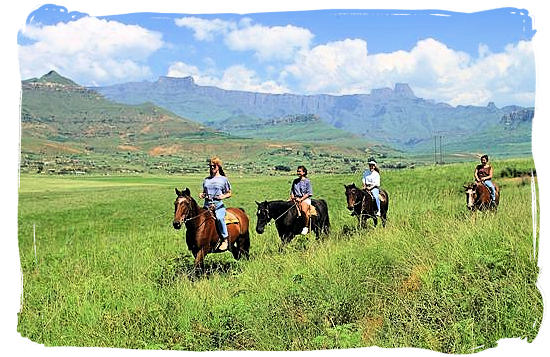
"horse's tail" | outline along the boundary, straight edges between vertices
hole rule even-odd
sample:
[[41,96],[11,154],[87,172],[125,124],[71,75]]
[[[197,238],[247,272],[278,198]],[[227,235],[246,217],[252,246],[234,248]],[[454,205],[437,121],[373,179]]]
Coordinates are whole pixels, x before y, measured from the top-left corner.
[[316,200],[322,210],[319,210],[322,212],[319,212],[320,216],[320,221],[324,223],[321,227],[324,233],[328,234],[330,230],[330,223],[328,206],[327,202],[323,199]]

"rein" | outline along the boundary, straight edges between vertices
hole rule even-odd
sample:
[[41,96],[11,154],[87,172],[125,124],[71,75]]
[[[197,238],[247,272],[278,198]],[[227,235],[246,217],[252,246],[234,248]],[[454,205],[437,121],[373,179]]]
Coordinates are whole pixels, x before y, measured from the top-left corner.
[[[183,223],[187,224],[186,223],[199,217],[210,212],[209,211],[208,209],[205,209],[205,211],[201,213],[199,213],[199,214],[189,218],[184,219],[183,222]],[[200,212],[200,207],[199,210]]]
[[[353,204],[354,210],[358,205],[362,205],[367,196],[367,194],[365,193],[362,198],[362,199]],[[367,212],[365,212],[361,209],[360,208],[359,215],[362,216],[371,216],[371,214]],[[373,197],[372,193],[368,190],[362,190],[363,192],[367,192],[372,199]]]
[[184,219],[184,223],[188,223],[187,222],[195,219],[207,213],[209,213],[208,209],[207,211],[206,209],[205,211],[195,216],[188,218]]
[[[276,218],[273,219],[273,222],[277,221],[279,219],[285,215],[287,213],[293,208],[296,207],[297,209],[297,204],[295,203],[288,208],[290,209],[288,209]],[[271,223],[271,221],[266,224],[268,225],[272,224]]]

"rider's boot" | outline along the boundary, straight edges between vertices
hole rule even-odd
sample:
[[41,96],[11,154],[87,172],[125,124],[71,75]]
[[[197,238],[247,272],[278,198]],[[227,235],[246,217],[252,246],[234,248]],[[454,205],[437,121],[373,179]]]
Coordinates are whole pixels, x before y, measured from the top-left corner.
[[219,239],[217,244],[215,248],[215,250],[219,250],[222,251],[227,250],[229,247],[229,242],[228,237],[225,237],[219,236]]

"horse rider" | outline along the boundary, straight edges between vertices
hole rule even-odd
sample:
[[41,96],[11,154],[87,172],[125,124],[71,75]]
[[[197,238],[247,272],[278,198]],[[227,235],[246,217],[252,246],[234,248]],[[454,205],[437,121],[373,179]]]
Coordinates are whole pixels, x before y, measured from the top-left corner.
[[364,171],[362,181],[363,185],[363,189],[371,193],[375,200],[377,208],[376,216],[381,216],[380,209],[380,200],[379,196],[380,182],[380,176],[376,161],[372,159],[368,162],[369,168]]
[[293,181],[290,192],[290,198],[299,208],[299,214],[301,210],[301,212],[304,216],[305,220],[305,225],[302,230],[300,234],[304,235],[308,233],[309,219],[309,210],[311,203],[311,198],[313,194],[311,182],[307,177],[307,170],[305,166],[301,165],[297,169],[297,173],[298,177]]
[[231,189],[231,185],[229,181],[226,177],[222,165],[222,161],[217,157],[213,157],[208,161],[209,171],[209,176],[204,179],[203,184],[203,191],[199,195],[200,198],[205,200],[204,203],[204,208],[214,210],[216,219],[216,227],[220,237],[216,249],[224,250],[228,248],[228,232],[225,220],[226,211],[223,200],[232,196]]
[[482,183],[489,189],[491,198],[491,204],[494,204],[496,195],[495,188],[492,182],[493,174],[493,168],[490,164],[488,155],[485,154],[480,157],[480,164],[476,166],[474,173],[474,177],[477,184]]

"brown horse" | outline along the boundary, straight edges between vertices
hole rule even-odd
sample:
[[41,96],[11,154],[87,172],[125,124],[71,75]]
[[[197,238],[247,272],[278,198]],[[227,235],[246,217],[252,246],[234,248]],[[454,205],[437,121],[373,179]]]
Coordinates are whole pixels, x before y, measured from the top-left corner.
[[482,183],[474,182],[463,186],[465,190],[466,196],[467,208],[472,211],[477,210],[485,210],[487,209],[496,210],[499,204],[500,194],[500,189],[498,185],[494,183],[493,184],[495,187],[495,202],[491,205],[491,198],[489,189]]
[[[357,216],[359,227],[363,228],[368,218],[372,218],[375,228],[377,225],[378,218],[376,214],[377,209],[375,199],[369,191],[356,187],[354,183],[350,185],[344,185],[346,190],[347,206],[348,210],[352,211],[351,216]],[[380,219],[381,217],[383,227],[385,227],[387,219],[387,213],[389,205],[389,198],[388,193],[384,190],[380,188]]]
[[[194,265],[195,269],[199,267],[202,271],[204,267],[204,259],[208,253],[217,253],[222,251],[215,248],[219,240],[219,236],[216,228],[215,215],[211,209],[207,209],[200,207],[192,197],[188,188],[180,192],[176,187],[177,198],[174,203],[175,209],[173,224],[175,229],[180,229],[183,223],[186,227],[186,241],[188,248],[192,253],[195,259]],[[243,257],[248,258],[249,254],[250,241],[249,234],[249,220],[243,209],[239,208],[228,208],[226,218],[231,217],[232,221],[227,223],[227,228],[229,235],[228,249],[237,260]]]

